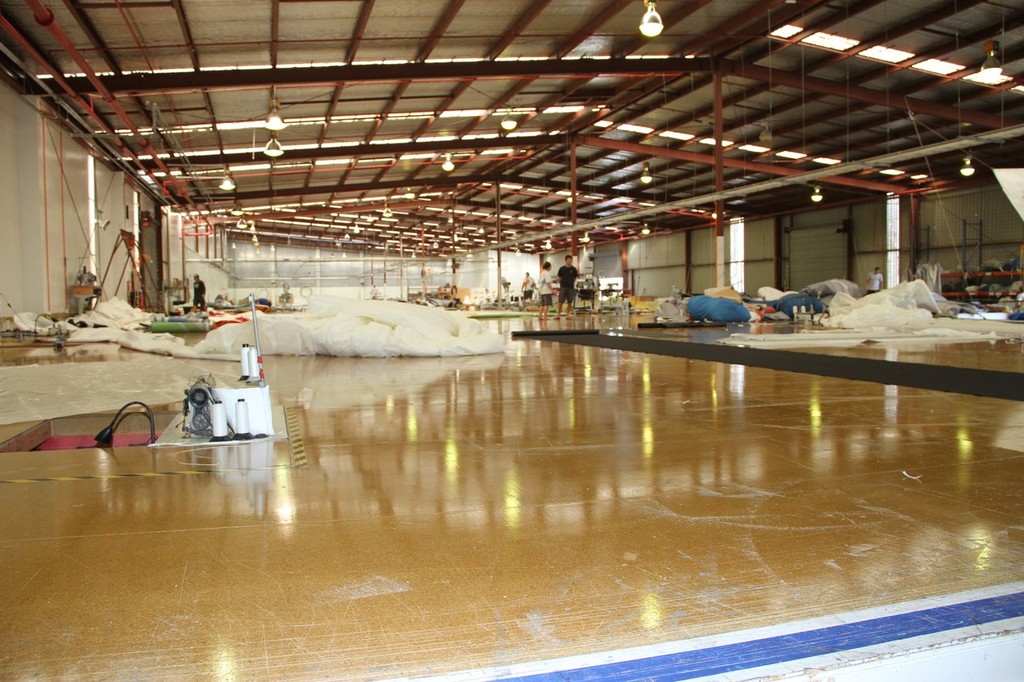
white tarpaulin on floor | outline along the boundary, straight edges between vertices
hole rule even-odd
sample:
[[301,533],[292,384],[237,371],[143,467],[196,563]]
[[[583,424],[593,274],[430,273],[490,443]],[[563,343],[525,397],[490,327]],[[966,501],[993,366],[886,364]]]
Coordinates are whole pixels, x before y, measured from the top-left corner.
[[[265,355],[323,355],[353,357],[439,356],[443,357],[503,353],[505,341],[502,335],[488,331],[479,323],[460,312],[390,301],[370,301],[315,295],[310,298],[307,313],[295,315],[266,315],[258,313],[261,352]],[[231,324],[213,330],[194,348],[199,354],[236,354],[243,343],[254,344],[253,326],[249,324]]]
[[[368,301],[319,295],[313,295],[306,313],[259,315],[261,353],[265,355],[322,355],[352,357],[446,357],[503,353],[505,342],[503,335],[488,331],[479,323],[461,312],[392,301]],[[134,330],[139,320],[126,304],[109,307],[102,328],[71,329],[69,343],[115,342],[134,350],[190,358],[235,360],[243,343],[254,344],[254,337],[249,314],[239,315],[246,322],[223,325],[210,332],[204,341],[188,347],[183,339],[169,334],[152,334]]]

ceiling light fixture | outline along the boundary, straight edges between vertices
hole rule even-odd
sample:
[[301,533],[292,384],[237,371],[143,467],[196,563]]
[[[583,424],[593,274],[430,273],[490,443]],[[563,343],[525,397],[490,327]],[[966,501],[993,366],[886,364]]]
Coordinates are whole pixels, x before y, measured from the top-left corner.
[[767,120],[761,123],[762,130],[759,135],[759,141],[766,144],[772,144],[773,136],[770,123]]
[[823,200],[823,196],[821,193],[820,187],[815,186],[813,192],[810,197],[811,201],[815,203],[819,203]]
[[239,219],[236,224],[236,228],[242,230],[246,229],[247,228],[247,224],[244,218],[239,218]]
[[645,184],[649,184],[653,181],[653,177],[651,173],[650,167],[648,162],[644,162],[641,176],[640,177],[641,182]]
[[236,185],[229,173],[225,173],[219,185],[219,189],[226,191],[230,191],[235,189]]
[[644,223],[641,232],[642,235],[646,235],[650,234],[651,231],[647,224],[648,223]]
[[272,100],[271,110],[265,122],[265,128],[269,130],[277,132],[287,127],[287,125],[280,116],[278,104],[276,100]]
[[1002,65],[997,55],[1000,47],[999,42],[992,40],[984,42],[984,49],[986,57],[981,67],[979,75],[992,76],[996,76],[1002,74]]
[[278,141],[276,133],[273,133],[270,139],[262,151],[267,157],[276,158],[284,154],[283,148],[280,142]]
[[639,27],[640,32],[646,37],[651,38],[660,35],[664,27],[662,20],[656,9],[656,0],[645,0],[646,9]]
[[393,216],[393,213],[389,206],[388,206],[386,202],[384,208],[382,212],[382,216],[386,218],[389,218]]
[[503,130],[510,132],[516,129],[518,125],[518,121],[511,115],[511,111],[507,111],[500,124]]
[[240,216],[244,215],[244,212],[239,204],[237,204],[231,209],[230,214],[234,216]]
[[964,160],[963,165],[960,170],[960,174],[964,177],[970,177],[974,174],[976,169],[972,166],[971,157],[965,157]]
[[452,153],[446,153],[442,165],[442,169],[447,172],[451,172],[455,169],[455,165],[452,159]]
[[584,233],[580,240],[581,243],[589,243],[591,240],[588,233]]

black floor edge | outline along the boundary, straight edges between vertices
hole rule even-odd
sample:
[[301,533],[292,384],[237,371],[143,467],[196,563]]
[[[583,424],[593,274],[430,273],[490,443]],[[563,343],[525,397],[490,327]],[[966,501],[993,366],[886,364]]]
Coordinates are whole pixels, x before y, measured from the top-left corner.
[[[617,334],[578,335],[570,333],[560,334],[547,333],[536,337],[549,341],[748,366],[900,386],[1019,401],[1024,400],[1024,377],[1021,373],[945,366],[940,367],[916,363],[832,356],[785,350],[773,350],[657,339]],[[520,338],[530,338],[530,333],[519,333]]]

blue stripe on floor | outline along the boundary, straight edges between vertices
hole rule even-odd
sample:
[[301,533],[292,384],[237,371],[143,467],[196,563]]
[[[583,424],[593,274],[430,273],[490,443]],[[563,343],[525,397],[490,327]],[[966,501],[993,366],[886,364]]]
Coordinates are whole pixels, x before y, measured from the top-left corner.
[[1024,592],[1009,594],[860,621],[749,641],[639,659],[525,676],[510,679],[526,681],[549,682],[599,680],[645,680],[670,682],[744,670],[876,645],[1024,616]]

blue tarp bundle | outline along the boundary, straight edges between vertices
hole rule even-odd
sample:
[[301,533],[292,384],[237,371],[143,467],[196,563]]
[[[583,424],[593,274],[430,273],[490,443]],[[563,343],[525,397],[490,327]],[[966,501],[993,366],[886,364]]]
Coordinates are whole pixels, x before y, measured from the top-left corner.
[[809,313],[818,314],[825,312],[825,306],[819,298],[803,293],[793,293],[782,297],[777,301],[771,304],[777,311],[782,312],[791,318],[794,306],[798,311],[804,306]]
[[741,304],[729,299],[699,295],[688,298],[687,311],[692,319],[701,321],[705,320],[717,322],[749,322],[751,318],[748,310]]

